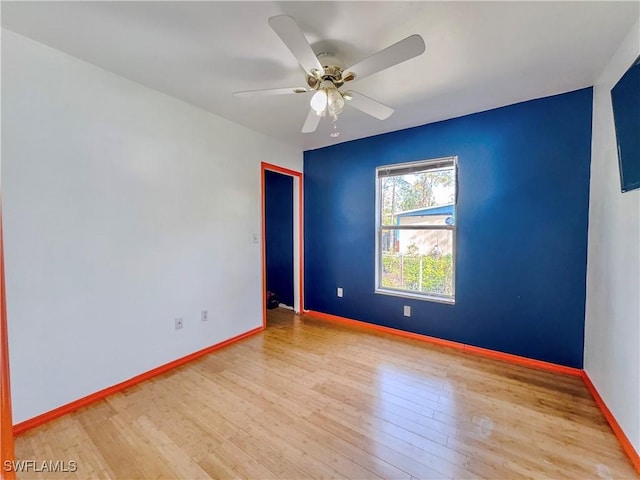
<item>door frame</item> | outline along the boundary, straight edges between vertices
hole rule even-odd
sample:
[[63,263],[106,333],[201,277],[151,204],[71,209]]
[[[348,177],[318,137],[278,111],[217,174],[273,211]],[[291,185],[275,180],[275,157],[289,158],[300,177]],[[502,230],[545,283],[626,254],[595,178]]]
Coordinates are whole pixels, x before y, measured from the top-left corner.
[[9,362],[7,321],[6,298],[4,267],[4,252],[2,222],[2,206],[0,197],[0,408],[0,436],[1,440],[0,445],[0,459],[2,466],[0,473],[1,480],[12,480],[16,478],[15,471],[13,468],[5,469],[5,462],[14,462],[14,442],[12,412]]
[[262,294],[263,328],[267,327],[266,318],[266,225],[265,209],[266,205],[265,196],[265,175],[266,171],[270,171],[282,174],[293,178],[293,225],[294,243],[293,247],[294,265],[293,279],[294,289],[294,312],[299,313],[304,312],[304,262],[303,213],[304,207],[303,198],[303,177],[301,172],[296,171],[265,162],[261,162],[261,202],[262,224]]

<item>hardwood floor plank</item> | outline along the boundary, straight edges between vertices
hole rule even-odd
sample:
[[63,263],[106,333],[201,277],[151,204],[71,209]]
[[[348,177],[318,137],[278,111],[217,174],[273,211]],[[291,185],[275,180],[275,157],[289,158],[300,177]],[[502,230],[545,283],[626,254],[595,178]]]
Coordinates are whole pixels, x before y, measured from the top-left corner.
[[[312,438],[320,439],[333,450],[339,453],[344,452],[348,453],[348,457],[371,472],[371,475],[356,478],[371,478],[377,476],[384,478],[408,478],[404,473],[391,465],[377,459],[364,455],[362,450],[356,448],[338,437],[334,437],[306,422],[298,422],[297,427]],[[300,420],[305,409],[298,408],[299,404],[291,401],[291,398],[283,398],[275,394],[264,397],[270,402],[270,406],[279,405],[287,407],[279,411],[279,415],[283,415],[291,421]],[[260,386],[247,381],[245,376],[242,377],[233,375],[228,375],[232,380],[245,387],[247,391],[256,396],[264,396],[265,392]],[[314,398],[312,402],[316,405],[317,411],[322,411],[328,406],[317,402],[317,398]],[[310,411],[306,410],[308,416]]]
[[360,433],[343,423],[335,420],[319,413],[314,413],[309,419],[309,421],[333,434],[342,438],[356,446],[363,449],[389,463],[412,476],[425,479],[431,479],[452,478],[430,468],[419,460],[387,446],[369,437]]
[[[142,478],[159,478],[163,476],[166,478],[179,475],[188,478],[210,478],[204,470],[177,444],[172,441],[166,433],[161,430],[146,416],[141,416],[136,420],[134,424],[137,430],[142,434],[157,453],[156,458],[160,457],[164,464],[171,466],[172,470],[170,475],[165,475],[164,469],[158,468],[158,462],[148,461],[152,459],[142,454],[145,452],[137,452],[136,458],[136,462],[142,471]],[[119,426],[122,431],[130,430],[125,422]],[[114,418],[114,423],[118,422]]]
[[638,477],[581,379],[515,365],[358,327],[335,324],[277,309],[269,312],[268,330],[113,395],[19,436],[16,440],[16,455],[19,460],[77,460],[78,471],[54,473],[31,471],[19,473],[19,479],[207,479],[211,478],[266,479],[484,479],[632,479]]

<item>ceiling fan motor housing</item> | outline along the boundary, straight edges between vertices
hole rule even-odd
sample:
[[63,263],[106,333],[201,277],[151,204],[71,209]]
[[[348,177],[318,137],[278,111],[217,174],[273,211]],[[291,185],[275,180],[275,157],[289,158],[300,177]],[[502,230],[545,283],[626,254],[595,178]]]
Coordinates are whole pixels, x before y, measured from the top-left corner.
[[307,83],[310,88],[317,90],[322,82],[327,80],[332,82],[336,88],[340,88],[345,82],[354,79],[354,74],[349,74],[343,78],[343,68],[340,61],[331,53],[322,52],[316,55],[324,70],[323,75],[319,75],[318,72],[314,71],[307,75]]

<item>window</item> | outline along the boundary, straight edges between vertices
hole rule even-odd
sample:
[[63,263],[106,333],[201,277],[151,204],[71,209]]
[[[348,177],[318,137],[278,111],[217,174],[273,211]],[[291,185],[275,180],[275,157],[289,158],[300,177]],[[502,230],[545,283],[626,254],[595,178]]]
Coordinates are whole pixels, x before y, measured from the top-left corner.
[[457,161],[456,156],[432,160],[378,167],[376,171],[376,293],[388,294],[451,303],[455,301],[455,249],[456,229]]

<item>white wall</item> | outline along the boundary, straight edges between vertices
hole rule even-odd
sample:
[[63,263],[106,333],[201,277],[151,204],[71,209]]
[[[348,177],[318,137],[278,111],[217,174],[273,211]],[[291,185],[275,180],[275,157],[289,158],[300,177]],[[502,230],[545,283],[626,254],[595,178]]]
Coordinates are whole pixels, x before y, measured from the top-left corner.
[[[253,243],[252,233],[261,233],[260,190],[260,160],[302,171],[301,151],[5,30],[2,34],[2,184],[10,354],[14,418],[17,423],[198,350],[262,325],[261,246]],[[174,331],[174,317],[184,317],[184,330]],[[209,322],[200,322],[200,310],[209,310]]]
[[592,152],[588,252],[585,346],[584,368],[636,450],[640,452],[640,206],[640,190],[621,193],[610,90],[640,53],[640,25],[637,21],[599,78],[594,88]]

